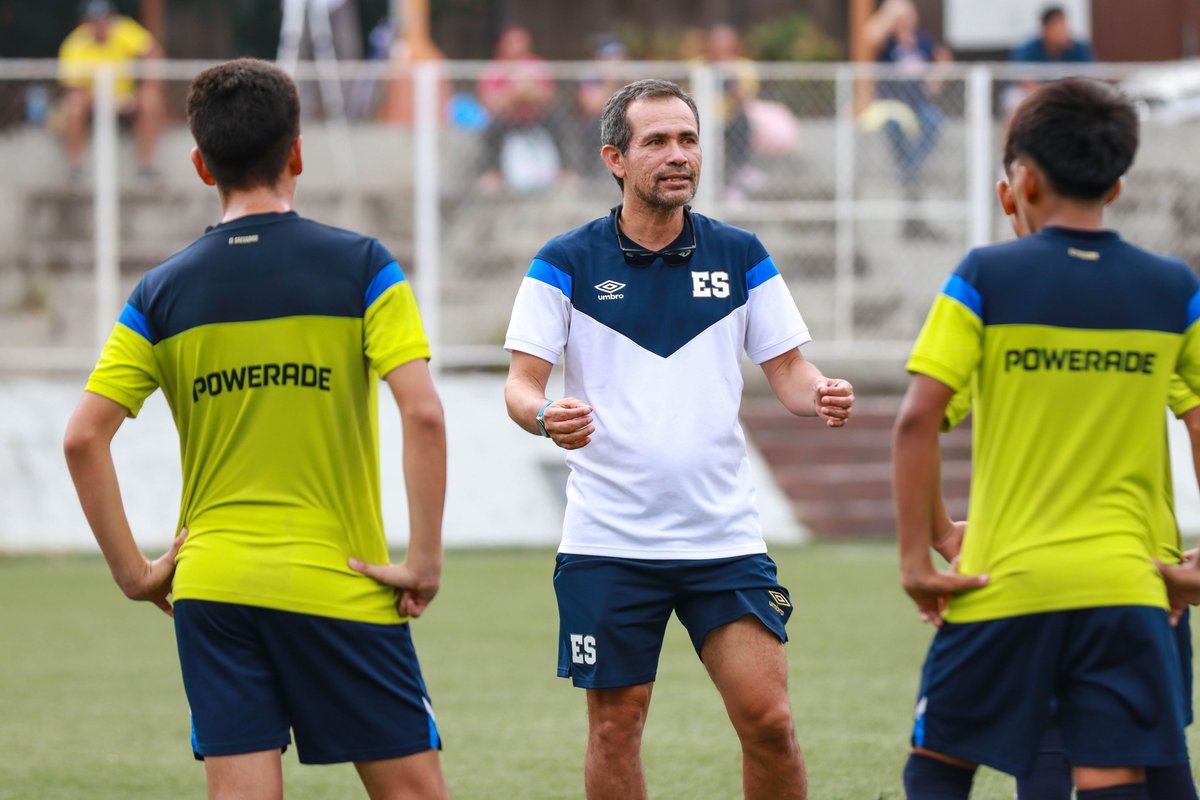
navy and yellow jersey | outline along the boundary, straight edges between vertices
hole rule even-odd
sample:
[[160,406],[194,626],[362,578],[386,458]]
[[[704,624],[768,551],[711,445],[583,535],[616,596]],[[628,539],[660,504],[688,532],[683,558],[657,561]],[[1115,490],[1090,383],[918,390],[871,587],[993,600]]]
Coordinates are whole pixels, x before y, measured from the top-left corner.
[[409,361],[430,356],[410,285],[390,253],[376,240],[309,221],[291,213],[247,216],[212,228],[188,248],[146,274],[131,295],[86,387],[125,406],[134,417],[150,394],[160,386],[171,408],[180,438],[183,486],[179,524],[190,532],[179,556],[173,591],[175,598],[230,602],[367,622],[398,623],[394,592],[347,568],[348,556],[386,564],[387,550],[381,516],[376,399],[380,376]]
[[[1162,487],[1161,502],[1155,510],[1157,520],[1152,526],[1156,557],[1167,563],[1180,563],[1183,555],[1182,539],[1174,509],[1173,486],[1170,457],[1164,458],[1165,476]],[[1176,417],[1180,418],[1189,411],[1200,406],[1200,396],[1192,392],[1180,377],[1172,374],[1167,406]],[[950,431],[963,421],[971,410],[972,390],[968,387],[955,393],[948,404],[943,416],[942,431]]]
[[960,569],[966,574],[989,573],[989,585],[953,599],[945,617],[951,622],[966,622],[1048,611],[1127,604],[1165,607],[1165,591],[1153,562],[1156,509],[1161,509],[1166,448],[1162,417],[1172,372],[1193,389],[1200,389],[1200,281],[1183,262],[1139,250],[1111,232],[1070,230],[1050,227],[1033,236],[970,252],[937,297],[908,362],[908,370],[932,377],[957,392],[974,384],[973,475],[969,520]]

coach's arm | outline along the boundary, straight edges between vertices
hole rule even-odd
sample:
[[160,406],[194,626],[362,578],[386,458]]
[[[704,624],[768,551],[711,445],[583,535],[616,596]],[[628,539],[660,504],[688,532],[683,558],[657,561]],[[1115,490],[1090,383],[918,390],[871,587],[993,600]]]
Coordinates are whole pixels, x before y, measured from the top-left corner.
[[805,359],[797,347],[764,362],[761,367],[774,393],[787,410],[798,416],[817,416],[823,419],[828,427],[840,427],[845,425],[850,416],[854,400],[853,388],[848,381],[824,377],[815,364]]
[[152,562],[145,558],[134,540],[124,508],[111,451],[111,441],[129,412],[125,407],[111,399],[86,391],[69,421],[64,438],[64,453],[82,508],[116,583],[129,599],[150,601],[169,615],[174,613],[169,600],[177,555],[187,534],[186,529],[179,533],[166,553]]
[[568,450],[581,448],[588,444],[595,430],[591,406],[578,399],[569,397],[550,402],[546,395],[546,388],[553,365],[548,361],[528,353],[512,351],[510,368],[504,391],[507,410],[510,417],[518,426],[532,434],[541,435],[537,425],[537,416],[544,406],[543,423],[549,437],[560,447]]

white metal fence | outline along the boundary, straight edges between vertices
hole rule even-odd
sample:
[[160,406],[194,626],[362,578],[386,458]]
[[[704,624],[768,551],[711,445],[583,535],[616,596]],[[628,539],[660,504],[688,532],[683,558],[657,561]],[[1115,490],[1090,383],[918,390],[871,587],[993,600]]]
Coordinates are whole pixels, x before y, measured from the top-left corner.
[[[413,280],[440,366],[474,366],[504,362],[500,346],[513,295],[531,257],[546,239],[607,212],[620,195],[599,161],[595,103],[624,82],[650,76],[679,80],[698,100],[705,157],[696,209],[757,232],[785,275],[816,337],[815,349],[824,358],[902,359],[934,293],[966,248],[1010,235],[993,198],[1007,97],[1020,80],[1061,76],[1063,71],[1001,65],[952,65],[921,77],[869,65],[757,64],[753,68],[683,63],[547,63],[534,101],[507,121],[481,103],[486,62],[446,62],[399,69],[371,62],[337,64],[337,79],[311,64],[300,64],[306,168],[296,206],[302,214],[376,235],[393,250]],[[157,175],[139,173],[108,72],[97,76],[91,144],[82,170],[70,170],[64,159],[57,65],[51,61],[0,61],[0,350],[0,370],[80,369],[90,365],[126,294],[144,271],[182,247],[220,217],[215,194],[192,175],[182,109],[187,83],[205,64],[163,61],[153,65],[170,113],[157,148]],[[1200,166],[1189,157],[1200,137],[1200,82],[1195,64],[1093,66],[1089,72],[1121,83],[1146,111],[1139,158],[1112,212],[1112,224],[1138,243],[1200,263]],[[341,94],[343,107],[323,101]]]

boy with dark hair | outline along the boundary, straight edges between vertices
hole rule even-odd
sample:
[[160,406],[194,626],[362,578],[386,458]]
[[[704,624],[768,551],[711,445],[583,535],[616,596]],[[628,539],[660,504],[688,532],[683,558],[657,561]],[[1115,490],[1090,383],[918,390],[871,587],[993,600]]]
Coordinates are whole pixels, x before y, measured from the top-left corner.
[[[204,183],[217,186],[225,215],[196,242],[144,276],[128,300],[68,426],[64,448],[81,503],[115,580],[131,599],[149,600],[174,617],[183,678],[192,714],[192,748],[205,762],[210,797],[281,798],[281,754],[293,730],[302,763],[354,762],[370,797],[444,798],[447,794],[438,759],[440,740],[407,623],[422,613],[438,589],[442,556],[440,531],[445,479],[445,435],[441,408],[426,362],[430,354],[410,288],[391,254],[376,240],[300,218],[291,207],[302,168],[297,89],[285,73],[265,62],[243,59],[205,70],[192,84],[187,103],[195,169]],[[170,406],[180,435],[184,490],[176,538],[168,553],[151,563],[141,555],[123,511],[109,444],[120,426],[160,386]],[[380,375],[387,382],[402,417],[410,523],[409,551],[404,563],[385,566],[387,551],[380,506],[376,396]]]
[[[1063,745],[1062,734],[1052,716],[1042,737],[1035,764],[1029,774],[1016,778],[1017,800],[1072,800],[1074,790],[1071,765]],[[1160,561],[1165,564],[1179,564],[1184,558],[1180,533],[1175,516],[1170,459],[1167,459],[1162,499],[1156,510],[1160,516],[1152,527]],[[1149,800],[1198,800],[1190,763],[1146,768],[1146,787]],[[1200,397],[1190,391],[1182,381],[1174,376],[1168,401],[1169,410],[1186,426],[1192,450],[1194,474],[1200,479]],[[1185,724],[1192,723],[1192,645],[1188,610],[1182,610],[1173,630],[1181,669],[1181,697],[1185,711]],[[932,533],[932,547],[949,562],[958,557],[967,523],[953,521],[943,507],[934,513],[939,525]],[[944,412],[943,432],[958,425],[970,412],[971,400],[969,388],[955,394]],[[1016,237],[1023,237],[1031,234],[1016,217],[1012,189],[1007,179],[1002,179],[996,186],[1001,206],[1008,217]]]
[[[1138,249],[1103,228],[1103,210],[1132,161],[1137,147],[1137,112],[1114,88],[1100,82],[1071,78],[1039,89],[1019,108],[1010,125],[1005,148],[1016,218],[1032,235],[969,253],[936,300],[907,367],[915,374],[896,425],[894,459],[903,585],[924,617],[939,625],[923,671],[905,783],[909,799],[967,798],[977,763],[1020,776],[1031,768],[1053,696],[1080,800],[1145,800],[1144,767],[1185,763],[1179,665],[1172,640],[1165,589],[1155,567],[1154,522],[1146,513],[1160,502],[1165,454],[1161,415],[1173,371],[1194,390],[1200,387],[1200,281],[1185,264]],[[929,553],[940,477],[937,435],[952,395],[970,384],[975,402],[972,505],[958,573],[935,571]]]

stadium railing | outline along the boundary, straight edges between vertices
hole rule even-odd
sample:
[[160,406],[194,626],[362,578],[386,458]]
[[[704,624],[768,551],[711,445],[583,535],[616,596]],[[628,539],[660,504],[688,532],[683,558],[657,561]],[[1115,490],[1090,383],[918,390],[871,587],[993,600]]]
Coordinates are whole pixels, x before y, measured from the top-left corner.
[[[967,248],[1010,236],[992,190],[1000,174],[1000,144],[1009,106],[1022,81],[1062,77],[1063,68],[993,64],[947,65],[919,75],[875,65],[761,63],[746,78],[745,67],[676,62],[546,62],[542,101],[526,109],[503,131],[481,101],[480,80],[488,62],[440,62],[406,66],[341,62],[334,73],[313,64],[299,64],[306,163],[296,206],[303,214],[379,236],[412,277],[440,367],[475,367],[506,363],[501,344],[513,296],[532,256],[546,239],[605,213],[620,200],[617,187],[600,162],[596,98],[631,80],[651,76],[676,80],[694,94],[700,111],[705,161],[695,209],[757,232],[783,272],[816,338],[811,351],[823,359],[900,364],[937,289]],[[63,156],[61,94],[56,61],[0,61],[0,206],[0,372],[86,369],[137,278],[220,219],[216,197],[191,174],[183,102],[188,82],[206,63],[171,61],[137,65],[139,78],[161,82],[169,114],[157,148],[157,174],[136,170],[131,133],[117,106],[112,70],[97,74],[92,138],[83,170],[69,171]],[[1140,244],[1200,263],[1200,198],[1191,189],[1200,174],[1190,154],[1200,130],[1200,65],[1189,63],[1086,66],[1087,73],[1120,83],[1141,106],[1145,118],[1138,160],[1112,212],[1112,224]]]

